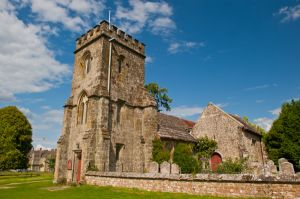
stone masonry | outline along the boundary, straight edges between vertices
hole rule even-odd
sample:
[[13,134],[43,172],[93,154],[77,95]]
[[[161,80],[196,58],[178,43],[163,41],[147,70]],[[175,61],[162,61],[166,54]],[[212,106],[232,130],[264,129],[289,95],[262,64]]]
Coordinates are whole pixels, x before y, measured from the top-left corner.
[[89,167],[101,171],[111,171],[142,172],[148,169],[151,156],[152,144],[157,127],[156,115],[157,115],[155,100],[150,96],[144,86],[144,65],[145,61],[144,44],[135,39],[113,26],[109,26],[108,22],[102,21],[100,24],[91,29],[77,40],[75,52],[74,53],[75,57],[72,86],[72,92],[64,107],[64,113],[63,126],[61,136],[58,140],[55,175],[55,182],[66,179],[68,182],[84,180],[84,175]]
[[205,109],[196,123],[192,130],[192,137],[198,138],[206,136],[211,139],[215,140],[218,144],[218,149],[215,151],[224,159],[232,158],[233,159],[248,158],[250,163],[257,163],[260,165],[262,165],[265,159],[263,149],[261,138],[261,134],[257,132],[248,125],[240,118],[238,116],[229,114],[225,112],[215,105],[210,103]]

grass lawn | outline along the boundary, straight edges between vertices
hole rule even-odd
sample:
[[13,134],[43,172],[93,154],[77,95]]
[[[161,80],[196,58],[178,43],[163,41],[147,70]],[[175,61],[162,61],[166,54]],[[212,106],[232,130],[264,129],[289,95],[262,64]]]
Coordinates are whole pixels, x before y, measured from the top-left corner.
[[33,199],[38,198],[45,199],[49,198],[60,199],[71,199],[82,198],[86,199],[95,198],[103,199],[122,198],[122,199],[127,198],[133,199],[144,198],[185,199],[192,199],[221,198],[219,197],[195,196],[184,194],[167,193],[155,192],[141,191],[136,189],[116,188],[112,187],[100,187],[87,185],[75,186],[70,186],[56,185],[52,183],[53,175],[45,174],[40,174],[33,173],[29,174],[0,175],[0,198],[7,199],[11,198],[14,199]]

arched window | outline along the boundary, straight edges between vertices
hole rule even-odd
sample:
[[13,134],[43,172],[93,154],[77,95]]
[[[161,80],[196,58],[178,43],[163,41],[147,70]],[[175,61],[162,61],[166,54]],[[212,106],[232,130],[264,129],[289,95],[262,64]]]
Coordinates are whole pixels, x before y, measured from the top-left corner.
[[83,79],[91,70],[91,63],[92,59],[90,51],[86,51],[81,58],[80,65],[81,66],[80,69],[80,74]]
[[88,54],[85,58],[84,64],[85,68],[85,72],[87,75],[90,71],[91,67],[91,56],[89,55]]
[[85,93],[81,95],[78,105],[78,110],[77,123],[80,124],[85,124],[87,122],[87,118],[88,104],[88,98],[86,94]]

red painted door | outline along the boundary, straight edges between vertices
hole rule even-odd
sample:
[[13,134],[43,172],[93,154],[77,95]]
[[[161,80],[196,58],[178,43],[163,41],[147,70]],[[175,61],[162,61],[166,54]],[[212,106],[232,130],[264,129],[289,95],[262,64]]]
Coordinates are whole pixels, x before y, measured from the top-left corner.
[[216,171],[217,170],[217,166],[221,163],[222,163],[222,159],[220,155],[218,153],[214,153],[211,158],[211,167],[212,171]]
[[80,182],[81,170],[81,159],[82,158],[78,159],[77,170],[77,174],[76,179],[78,184]]

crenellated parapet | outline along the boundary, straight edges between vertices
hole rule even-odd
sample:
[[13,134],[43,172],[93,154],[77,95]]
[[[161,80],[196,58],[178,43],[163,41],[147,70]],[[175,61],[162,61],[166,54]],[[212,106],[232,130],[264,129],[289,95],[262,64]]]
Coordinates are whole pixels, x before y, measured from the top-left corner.
[[97,25],[92,28],[78,38],[76,40],[76,48],[75,53],[79,51],[86,46],[98,39],[102,37],[114,38],[116,42],[123,46],[127,47],[136,52],[139,54],[144,55],[145,53],[145,44],[134,38],[117,27],[113,25],[109,25],[109,23],[105,20],[103,20]]

